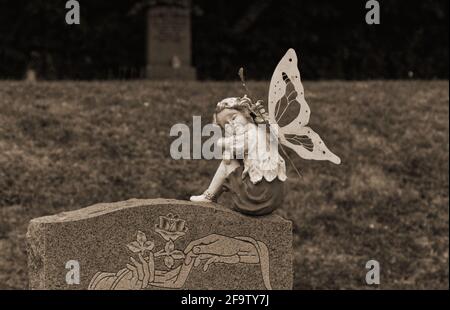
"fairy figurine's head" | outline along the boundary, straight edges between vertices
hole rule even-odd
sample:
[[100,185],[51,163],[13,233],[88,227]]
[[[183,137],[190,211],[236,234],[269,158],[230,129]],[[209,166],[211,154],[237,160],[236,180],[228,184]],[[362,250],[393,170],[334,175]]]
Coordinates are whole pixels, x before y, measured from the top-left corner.
[[265,111],[258,108],[258,107],[262,107],[260,100],[255,104],[253,104],[250,98],[245,95],[244,97],[234,97],[226,98],[222,100],[217,104],[215,112],[213,116],[213,120],[215,124],[217,124],[223,128],[228,124],[231,125],[240,125],[244,126],[250,123],[258,124],[260,123],[264,123],[263,115],[262,115]]
[[250,105],[251,102],[249,98],[245,97],[241,98],[237,97],[230,97],[222,100],[217,104],[213,118],[214,123],[222,127],[223,129],[227,125],[239,125],[244,126],[250,123],[255,123],[255,122],[251,114]]

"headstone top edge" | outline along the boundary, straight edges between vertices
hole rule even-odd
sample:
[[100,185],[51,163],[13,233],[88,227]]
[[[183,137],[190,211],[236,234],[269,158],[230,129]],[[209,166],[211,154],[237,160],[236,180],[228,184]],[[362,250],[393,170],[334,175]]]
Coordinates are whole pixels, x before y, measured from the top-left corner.
[[89,219],[116,212],[122,210],[142,207],[147,206],[158,206],[165,205],[172,206],[176,205],[181,206],[183,205],[187,207],[192,206],[199,207],[211,210],[233,214],[235,216],[245,218],[258,219],[262,221],[293,223],[289,220],[285,219],[279,215],[273,214],[255,217],[242,214],[219,204],[213,203],[198,203],[182,200],[158,198],[154,199],[137,199],[133,198],[128,200],[108,203],[99,203],[83,208],[77,210],[62,212],[57,214],[35,218],[30,221],[30,224],[42,224],[61,223]]

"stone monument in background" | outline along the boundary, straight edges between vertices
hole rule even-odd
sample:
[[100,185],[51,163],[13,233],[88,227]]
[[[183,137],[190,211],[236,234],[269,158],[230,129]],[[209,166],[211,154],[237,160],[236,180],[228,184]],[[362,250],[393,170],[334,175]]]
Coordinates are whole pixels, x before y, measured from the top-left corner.
[[192,53],[191,52],[191,0],[154,0],[149,2],[147,9],[147,31],[146,54],[147,67],[146,68],[146,77],[150,79],[176,79],[187,80],[196,78],[196,73],[195,69],[191,64]]

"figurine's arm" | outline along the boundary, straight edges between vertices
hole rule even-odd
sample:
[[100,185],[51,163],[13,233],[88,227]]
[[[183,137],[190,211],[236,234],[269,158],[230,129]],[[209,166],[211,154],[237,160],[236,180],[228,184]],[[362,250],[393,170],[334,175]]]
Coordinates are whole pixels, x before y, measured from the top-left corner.
[[224,149],[223,155],[224,159],[229,159],[227,158],[234,154],[237,158],[238,156],[236,155],[243,155],[248,149],[248,136],[247,132],[244,133],[239,135],[235,135],[219,139],[218,144],[219,147]]

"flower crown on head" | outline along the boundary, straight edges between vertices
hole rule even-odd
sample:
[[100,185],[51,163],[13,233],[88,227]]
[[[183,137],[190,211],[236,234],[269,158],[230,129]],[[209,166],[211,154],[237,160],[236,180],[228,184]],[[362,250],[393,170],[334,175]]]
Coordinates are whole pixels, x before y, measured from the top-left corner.
[[268,114],[264,108],[262,100],[259,100],[254,104],[251,99],[246,95],[243,97],[233,97],[224,99],[218,103],[216,109],[216,113],[228,108],[235,109],[240,109],[245,108],[249,110],[250,114],[254,120],[256,124],[261,124],[268,123],[269,118]]

